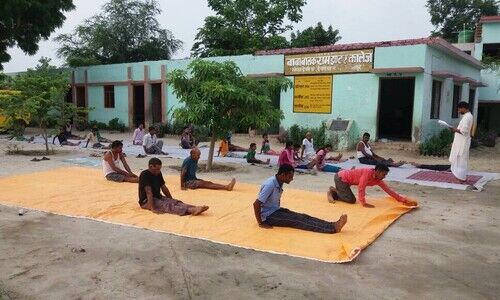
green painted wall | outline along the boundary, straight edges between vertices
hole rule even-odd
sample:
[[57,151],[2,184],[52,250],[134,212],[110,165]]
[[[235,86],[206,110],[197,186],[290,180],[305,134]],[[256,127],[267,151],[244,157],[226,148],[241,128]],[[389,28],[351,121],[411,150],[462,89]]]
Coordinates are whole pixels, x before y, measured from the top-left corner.
[[384,47],[375,48],[375,54],[374,67],[377,68],[405,67],[424,67],[426,62],[426,45],[414,45],[410,46]]
[[500,43],[500,23],[484,23],[486,24],[482,24],[482,42],[483,44],[494,43]]
[[89,107],[95,108],[89,112],[89,120],[95,120],[101,122],[108,123],[112,119],[117,117],[127,126],[129,126],[128,121],[128,90],[127,86],[114,86],[115,94],[115,108],[104,108],[104,86],[89,86],[88,94],[89,96]]
[[112,65],[105,65],[93,66],[88,68],[88,79],[89,83],[108,82],[114,82],[127,81],[127,64],[116,64]]

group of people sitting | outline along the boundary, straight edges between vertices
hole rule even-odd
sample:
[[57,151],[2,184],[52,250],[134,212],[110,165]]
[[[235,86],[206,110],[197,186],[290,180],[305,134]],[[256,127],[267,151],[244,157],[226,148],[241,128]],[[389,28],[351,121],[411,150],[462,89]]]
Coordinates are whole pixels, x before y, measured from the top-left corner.
[[[151,158],[148,163],[148,168],[137,176],[130,168],[123,153],[123,143],[119,141],[112,141],[110,150],[103,157],[102,165],[105,178],[110,181],[138,183],[139,207],[158,213],[166,213],[180,215],[199,215],[210,208],[206,206],[198,206],[187,204],[177,199],[171,194],[161,173],[162,161],[158,158]],[[288,227],[315,232],[328,233],[339,233],[347,221],[347,215],[343,214],[337,221],[326,221],[281,207],[280,203],[283,190],[283,183],[289,184],[293,180],[295,169],[291,164],[281,164],[276,175],[270,177],[262,184],[256,200],[253,205],[256,220],[259,226],[264,228],[279,227]],[[370,208],[375,206],[366,202],[365,193],[366,187],[377,185],[397,201],[407,206],[417,206],[416,202],[408,199],[391,190],[383,181],[390,169],[384,164],[377,164],[375,168],[348,170],[342,170],[335,175],[334,182],[335,186],[328,187],[327,199],[331,204],[338,200],[353,204],[358,200],[363,207]],[[201,151],[197,148],[192,148],[189,156],[183,161],[180,176],[180,190],[195,189],[208,189],[232,191],[236,183],[234,178],[227,184],[218,184],[198,178],[196,174]],[[351,189],[353,185],[358,185],[358,197],[354,196]]]

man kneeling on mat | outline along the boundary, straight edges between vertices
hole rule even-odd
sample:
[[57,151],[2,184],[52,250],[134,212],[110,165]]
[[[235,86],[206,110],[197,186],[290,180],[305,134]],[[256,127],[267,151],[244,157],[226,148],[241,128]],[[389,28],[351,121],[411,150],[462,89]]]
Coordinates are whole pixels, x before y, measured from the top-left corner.
[[[150,210],[156,213],[166,213],[179,215],[181,216],[190,214],[193,215],[198,215],[210,208],[207,206],[195,206],[187,204],[173,198],[169,190],[166,186],[161,171],[162,161],[156,157],[149,160],[149,161],[147,170],[142,171],[139,177],[139,204],[141,208]],[[164,195],[161,194],[162,191]]]
[[415,201],[407,199],[398,194],[392,190],[385,184],[383,180],[389,172],[389,168],[383,164],[378,164],[374,169],[364,168],[359,169],[343,170],[336,174],[334,178],[335,183],[335,187],[330,187],[327,193],[329,202],[333,203],[337,200],[349,203],[356,203],[356,198],[352,192],[350,186],[353,185],[358,185],[358,199],[363,207],[372,208],[375,206],[366,202],[365,197],[365,190],[367,186],[372,186],[377,185],[397,201],[402,203],[407,206],[414,206],[418,205]]
[[289,227],[303,230],[324,233],[339,233],[347,221],[347,215],[343,214],[337,222],[330,222],[313,217],[305,214],[299,213],[280,207],[280,199],[283,192],[283,182],[288,184],[293,180],[294,174],[294,168],[287,164],[280,166],[277,174],[267,179],[261,187],[257,200],[253,203],[256,220],[260,227],[269,228],[273,226],[284,227]]
[[196,174],[198,166],[198,161],[200,157],[201,153],[198,148],[193,148],[190,152],[190,156],[184,160],[182,165],[180,182],[181,182],[181,190],[192,189],[204,189],[223,190],[232,191],[236,182],[237,181],[233,178],[230,183],[226,185],[218,184],[208,181],[196,178]]

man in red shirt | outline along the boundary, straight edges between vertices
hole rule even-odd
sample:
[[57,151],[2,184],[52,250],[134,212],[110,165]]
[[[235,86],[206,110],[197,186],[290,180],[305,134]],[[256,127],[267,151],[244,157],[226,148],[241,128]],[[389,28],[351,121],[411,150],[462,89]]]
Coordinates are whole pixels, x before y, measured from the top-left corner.
[[397,201],[402,203],[407,206],[414,206],[418,205],[415,201],[407,199],[392,190],[385,184],[383,180],[389,172],[389,168],[385,165],[379,164],[373,169],[366,168],[347,170],[343,170],[336,174],[334,179],[335,181],[335,187],[331,187],[327,193],[329,202],[333,203],[337,200],[343,201],[349,203],[356,203],[356,198],[352,192],[350,186],[353,185],[358,185],[358,201],[365,207],[373,209],[374,205],[367,203],[365,197],[365,190],[367,186],[372,186],[377,185]]

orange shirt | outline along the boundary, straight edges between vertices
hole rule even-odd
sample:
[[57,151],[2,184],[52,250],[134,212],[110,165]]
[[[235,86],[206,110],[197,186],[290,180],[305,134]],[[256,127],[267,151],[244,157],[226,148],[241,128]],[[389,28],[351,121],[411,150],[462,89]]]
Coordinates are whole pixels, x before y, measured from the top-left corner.
[[229,151],[229,145],[228,141],[226,141],[222,140],[220,144],[220,149],[219,147],[220,154],[221,156],[225,156]]

